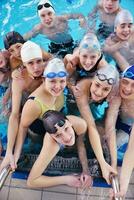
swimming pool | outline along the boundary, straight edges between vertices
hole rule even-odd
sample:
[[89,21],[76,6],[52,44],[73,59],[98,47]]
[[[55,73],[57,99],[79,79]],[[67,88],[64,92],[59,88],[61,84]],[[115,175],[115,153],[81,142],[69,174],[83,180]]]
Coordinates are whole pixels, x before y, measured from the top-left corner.
[[[40,0],[2,0],[0,6],[0,31],[1,29],[0,36],[0,48],[3,48],[3,37],[7,32],[15,30],[23,34],[30,30],[35,24],[39,22],[39,18],[38,18],[36,10],[37,4]],[[91,1],[93,0],[58,0],[58,4],[56,0],[52,0],[52,2],[55,8],[57,14],[70,13],[83,13],[86,17],[90,10],[91,11],[95,4],[96,4],[97,0]],[[82,29],[80,28],[78,23],[74,22],[74,20],[70,20],[70,30],[72,37],[73,35],[74,40],[80,40],[83,34],[84,33]],[[47,49],[48,43],[49,42],[45,37],[45,36],[38,35],[37,37],[32,40],[36,42]],[[134,4],[134,0],[122,0],[121,2],[121,6],[128,9],[133,13]]]

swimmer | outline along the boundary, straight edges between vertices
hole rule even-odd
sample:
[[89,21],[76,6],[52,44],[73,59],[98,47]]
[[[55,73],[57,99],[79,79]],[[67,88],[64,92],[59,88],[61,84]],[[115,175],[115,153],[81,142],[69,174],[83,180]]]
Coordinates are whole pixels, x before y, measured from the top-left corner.
[[114,26],[114,33],[110,35],[107,39],[104,47],[104,51],[110,54],[115,60],[119,66],[121,71],[124,71],[127,66],[133,65],[134,61],[134,40],[133,21],[133,17],[131,13],[127,10],[123,10],[119,12],[115,19]]
[[[57,111],[48,110],[43,116],[42,120],[46,131],[46,134],[44,135],[43,144],[41,151],[34,165],[33,166],[29,175],[27,183],[29,187],[34,188],[44,187],[42,188],[50,187],[60,185],[67,185],[73,187],[78,187],[87,188],[91,187],[92,183],[92,180],[90,176],[81,174],[82,175],[73,175],[70,171],[70,175],[66,175],[49,177],[45,175],[41,175],[47,167],[48,165],[51,161],[56,155],[60,149],[66,148],[68,146],[73,146],[74,144],[81,135],[86,132],[87,127],[86,123],[82,118],[71,115],[66,117],[61,113]],[[82,151],[81,145],[77,143],[78,149],[78,151],[80,151],[82,161],[84,159],[82,153],[81,155]]]
[[[92,12],[88,14],[89,28],[89,30],[93,30],[94,28],[94,33],[95,31],[99,39],[101,38],[105,39],[113,32],[114,28],[114,21],[116,16],[121,9],[120,4],[120,0],[99,0],[97,5],[94,8]],[[100,22],[99,27],[100,28],[95,27],[97,26],[98,17]],[[96,29],[98,30],[96,32]]]
[[80,79],[88,77],[93,77],[95,73],[97,70],[98,69],[108,64],[107,63],[105,60],[101,51],[101,48],[98,40],[96,36],[92,33],[87,33],[89,34],[86,34],[80,43],[78,49],[75,50],[73,54],[69,54],[65,56],[64,61],[66,65],[66,68],[69,74],[69,78],[71,79],[71,82],[74,82],[75,85]]
[[[81,14],[67,14],[59,16],[56,15],[55,10],[55,9],[52,4],[49,0],[41,0],[38,5],[37,8],[38,15],[40,19],[41,23],[34,26],[34,28],[30,31],[24,35],[25,40],[27,40],[31,38],[37,36],[35,35],[41,34],[45,35],[51,42],[49,47],[49,51],[50,53],[58,55],[58,51],[60,56],[60,50],[62,55],[63,52],[63,57],[68,53],[73,51],[74,45],[72,37],[69,33],[68,20],[73,19],[77,19],[79,20],[81,25],[82,25],[85,23],[85,19],[83,15]],[[64,52],[63,50],[64,48]]]
[[[97,69],[96,75],[92,78],[85,79],[78,82],[77,86],[74,86],[73,92],[75,96],[78,108],[82,117],[84,118],[87,123],[88,129],[88,133],[89,139],[96,156],[101,168],[103,177],[104,177],[108,184],[109,182],[110,184],[109,176],[111,172],[115,174],[118,172],[116,172],[117,162],[115,150],[116,148],[116,143],[115,141],[116,135],[111,134],[109,138],[107,139],[107,143],[109,147],[111,158],[111,166],[107,163],[105,159],[103,154],[101,141],[104,137],[108,138],[106,136],[109,131],[109,124],[107,120],[107,118],[111,104],[112,100],[115,98],[115,94],[117,90],[118,86],[119,76],[117,71],[115,67],[110,65],[108,65],[98,70]],[[106,129],[100,132],[99,126],[101,129],[102,130],[102,126]]]
[[9,118],[8,131],[8,141],[6,154],[4,159],[2,163],[1,162],[0,170],[11,162],[11,166],[13,165],[14,167],[13,151],[17,134],[18,134],[18,129],[20,121],[21,108],[23,107],[22,102],[23,99],[23,104],[26,100],[28,95],[36,89],[42,82],[42,75],[44,70],[44,66],[41,48],[35,43],[30,41],[26,41],[21,48],[21,58],[25,67],[24,76],[20,79],[16,79],[16,78],[12,80],[12,109],[11,114]]
[[[22,46],[25,42],[24,38],[17,32],[13,31],[11,32],[9,32],[5,35],[4,40],[4,44],[6,51],[7,49],[10,55],[10,65],[12,70],[16,69],[17,68],[22,68],[24,67],[23,64],[21,57],[21,48]],[[44,61],[45,61],[49,60],[52,56],[48,53],[43,50],[42,53],[43,51],[43,57]]]
[[[120,192],[116,194],[112,193],[112,198],[116,196],[116,197],[120,197],[125,198],[127,190],[128,190],[129,183],[134,166],[133,152],[134,142],[134,111],[133,113],[134,105],[134,65],[132,65],[127,68],[122,74],[122,76],[120,82],[120,96],[118,100],[118,104],[114,99],[114,104],[119,106],[117,107],[116,105],[116,109],[112,109],[109,118],[109,122],[111,119],[111,123],[113,122],[111,116],[115,117],[114,116],[118,115],[119,108],[120,108],[120,112],[119,114],[120,120],[117,122],[118,128],[120,132],[118,133],[117,131],[117,147],[120,143],[120,138],[122,137],[126,138],[126,143],[128,143],[128,147],[127,148],[123,159],[123,163],[121,168],[120,181]],[[114,124],[111,126],[113,127],[116,125]],[[128,135],[128,137],[125,136]],[[125,145],[123,144],[122,144],[120,145]]]

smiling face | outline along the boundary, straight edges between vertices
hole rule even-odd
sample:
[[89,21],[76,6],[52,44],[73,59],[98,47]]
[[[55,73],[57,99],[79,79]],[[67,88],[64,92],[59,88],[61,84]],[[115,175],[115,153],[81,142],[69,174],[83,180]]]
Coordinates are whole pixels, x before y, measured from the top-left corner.
[[29,61],[24,63],[24,64],[26,67],[29,74],[30,75],[33,77],[40,77],[43,73],[44,69],[43,60],[40,58],[34,58],[36,59],[29,60]]
[[54,25],[54,21],[55,15],[54,13],[48,10],[44,10],[46,11],[42,11],[40,14],[40,17],[39,15],[42,24],[48,27],[52,27]]
[[111,14],[116,12],[119,8],[119,0],[104,0],[102,1],[103,5],[102,3],[104,11],[108,14]]
[[18,43],[11,45],[9,49],[8,50],[9,52],[13,57],[21,59],[20,51],[23,44],[21,43]]
[[81,66],[87,71],[89,71],[94,67],[98,60],[100,56],[100,54],[95,52],[90,52],[86,49],[84,49],[80,51],[79,56]]
[[109,84],[108,84],[107,80],[103,81],[101,81],[96,77],[95,77],[92,82],[90,89],[90,92],[92,100],[98,102],[106,98],[110,92],[113,86]]
[[75,142],[75,135],[73,127],[72,129],[72,124],[67,120],[65,120],[65,124],[61,127],[60,127],[56,124],[55,126],[57,130],[57,132],[53,134],[51,134],[51,135],[55,141],[56,141],[61,144],[68,146],[72,146]]
[[127,78],[122,78],[120,82],[120,94],[123,99],[134,99],[134,80]]
[[128,40],[132,32],[132,30],[133,24],[129,23],[121,23],[123,24],[118,24],[115,29],[116,34],[118,37],[119,38],[124,41]]
[[55,96],[55,97],[60,95],[63,91],[66,85],[66,77],[61,77],[63,78],[57,77],[55,78],[45,78],[44,83],[45,87],[49,93],[53,96]]

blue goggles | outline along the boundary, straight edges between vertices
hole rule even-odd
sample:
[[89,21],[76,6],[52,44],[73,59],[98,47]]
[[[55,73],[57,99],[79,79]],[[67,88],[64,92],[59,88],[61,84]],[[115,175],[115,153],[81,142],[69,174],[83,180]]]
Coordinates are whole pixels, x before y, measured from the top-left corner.
[[52,78],[56,78],[57,77],[62,78],[68,76],[68,73],[64,71],[61,71],[57,73],[53,72],[50,72],[44,76],[51,79]]
[[122,77],[126,78],[124,77],[129,78],[134,80],[134,73],[131,71],[126,71],[126,72],[122,74]]
[[113,85],[115,83],[115,79],[113,78],[107,78],[105,74],[102,74],[96,73],[96,75],[100,81],[107,81],[109,85]]

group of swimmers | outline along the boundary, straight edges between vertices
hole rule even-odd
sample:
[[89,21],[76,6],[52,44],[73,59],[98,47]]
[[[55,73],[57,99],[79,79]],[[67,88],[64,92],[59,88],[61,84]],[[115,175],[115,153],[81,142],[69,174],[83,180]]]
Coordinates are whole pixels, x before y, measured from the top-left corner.
[[[99,0],[97,5],[92,12],[88,16],[88,20],[81,14],[68,14],[60,16],[56,15],[55,10],[52,4],[49,0],[41,0],[36,7],[41,23],[34,26],[34,28],[23,36],[15,31],[7,33],[4,38],[4,43],[5,49],[0,51],[0,99],[2,103],[1,111],[0,124],[4,119],[8,120],[7,147],[5,156],[0,166],[0,170],[10,164],[12,169],[16,169],[26,135],[29,134],[31,138],[40,138],[42,142],[42,147],[38,157],[31,170],[27,182],[29,186],[34,188],[43,187],[48,187],[63,184],[76,187],[91,187],[92,183],[92,178],[89,173],[89,169],[85,146],[82,138],[87,134],[93,150],[101,168],[103,178],[110,184],[110,174],[117,175],[117,150],[124,145],[128,144],[123,160],[120,177],[120,192],[115,194],[111,192],[111,196],[124,197],[127,191],[132,171],[134,167],[134,160],[132,156],[134,139],[134,129],[133,125],[134,119],[134,44],[133,15],[127,10],[120,8],[120,0]],[[82,167],[82,171],[81,175],[75,175],[57,176],[51,177],[42,175],[47,166],[60,150],[68,146],[72,146],[77,143],[79,157]],[[68,19],[79,20],[81,26],[87,31],[78,45],[76,45],[68,31]],[[51,42],[48,48],[48,52],[41,49],[39,45],[29,40],[38,34],[42,34],[48,37]],[[103,140],[105,140],[108,146],[111,158],[111,162],[107,163],[103,153]],[[105,53],[110,55],[116,61],[116,66],[109,64],[104,55]],[[98,13],[102,23],[100,25],[96,30],[96,17]],[[99,40],[101,36],[106,39],[102,47]],[[108,35],[103,34],[106,28],[109,30]],[[1,136],[1,142],[6,137],[6,133]],[[2,143],[0,144],[0,150],[2,153]],[[95,18],[92,24],[89,21]]]

